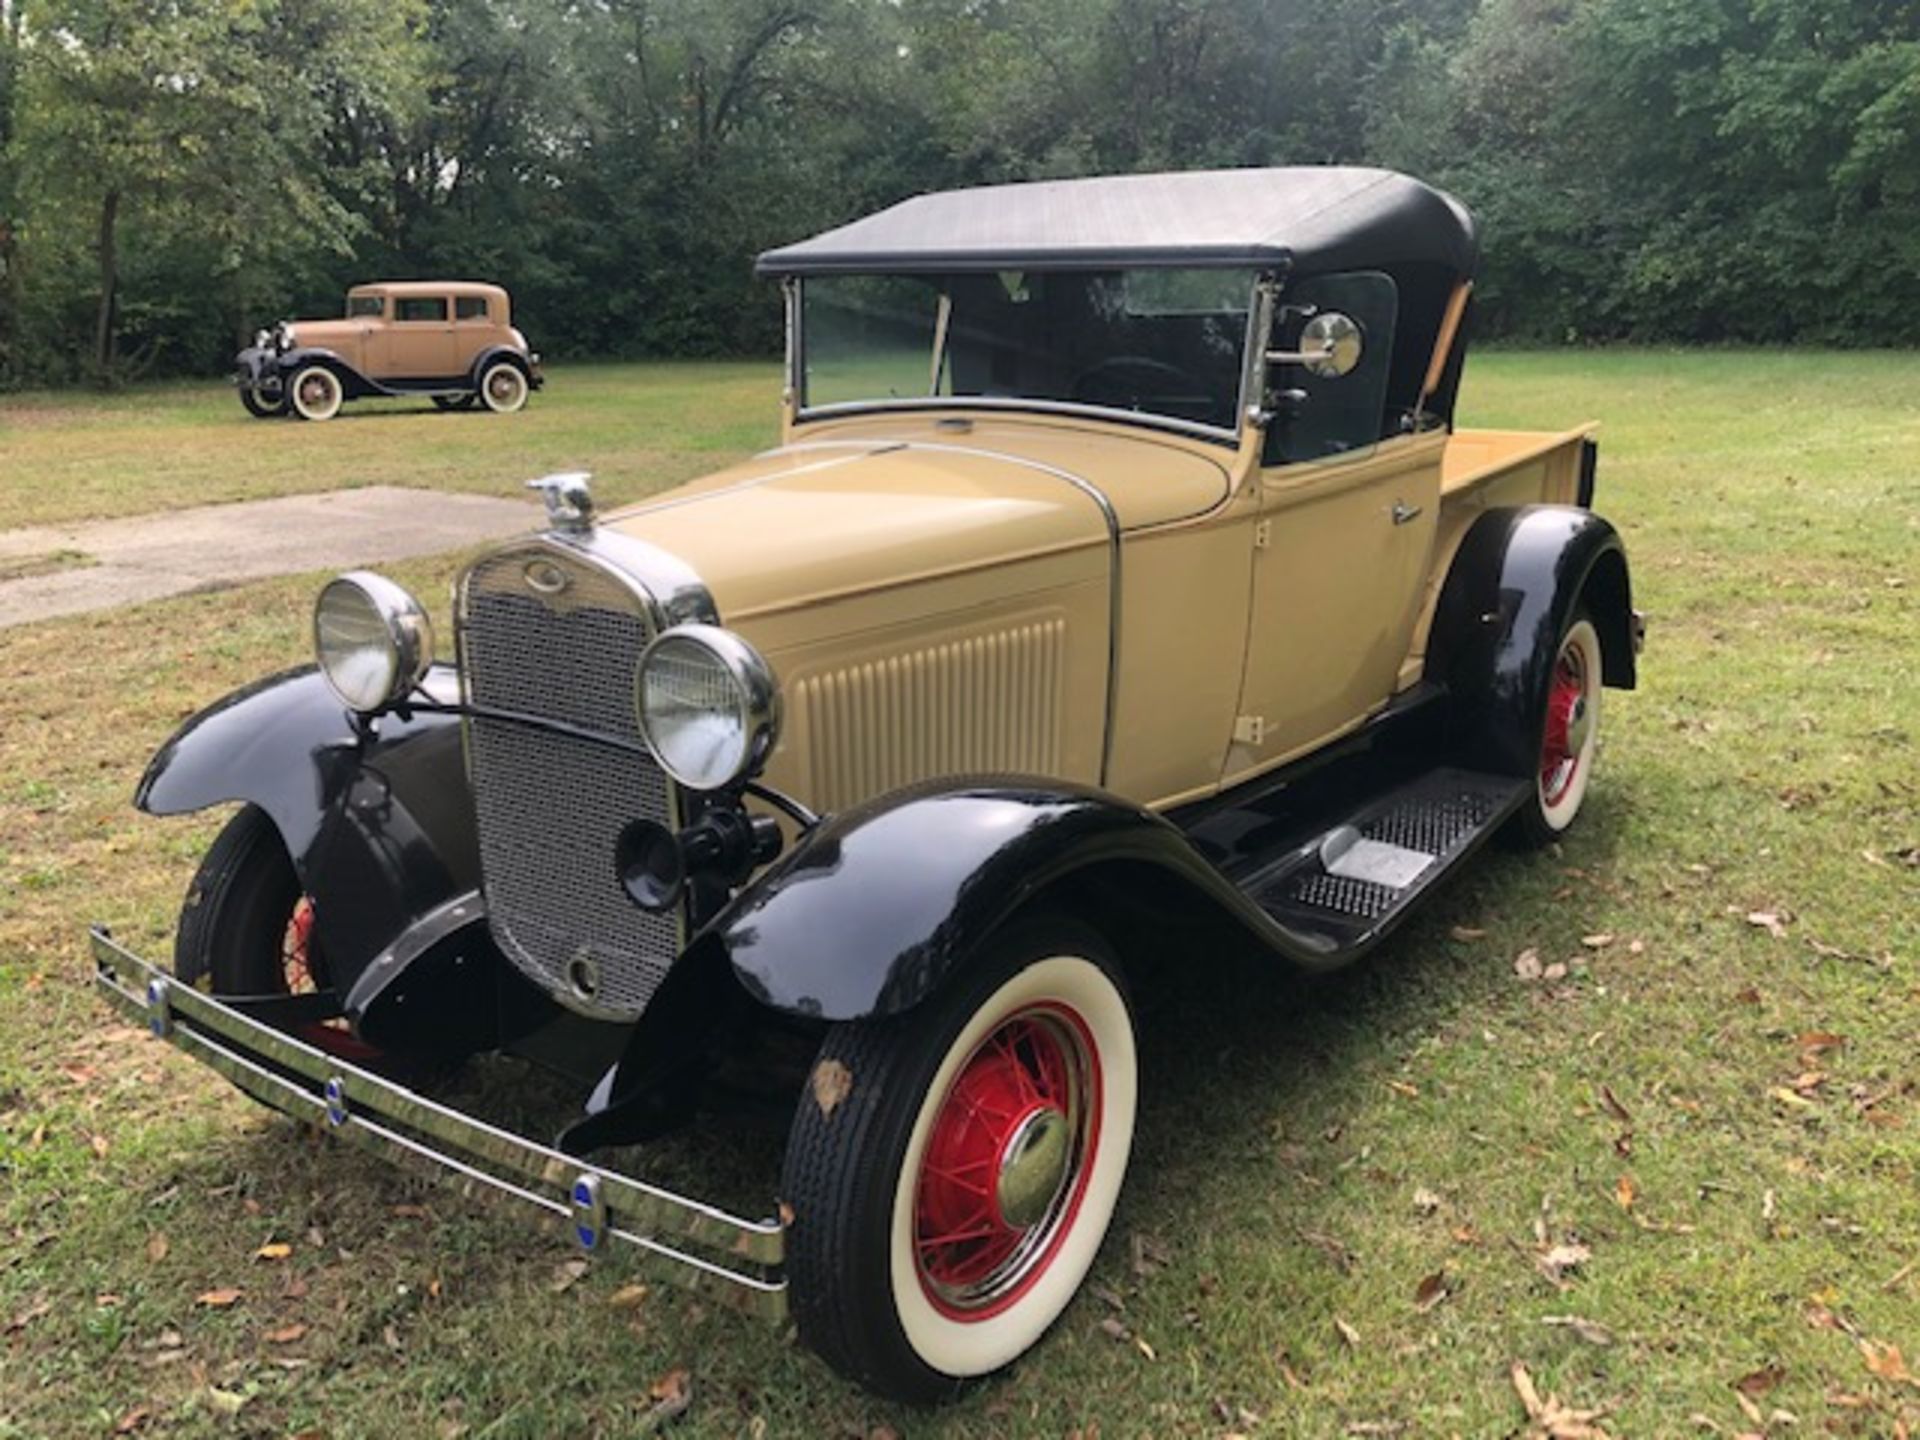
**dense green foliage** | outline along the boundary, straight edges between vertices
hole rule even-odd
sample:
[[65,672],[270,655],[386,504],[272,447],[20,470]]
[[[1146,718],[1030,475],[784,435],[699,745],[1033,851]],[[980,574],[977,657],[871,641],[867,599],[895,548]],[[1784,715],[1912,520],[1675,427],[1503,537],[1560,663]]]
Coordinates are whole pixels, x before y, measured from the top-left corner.
[[279,315],[332,313],[350,280],[448,273],[498,279],[515,291],[526,327],[550,354],[765,353],[777,342],[778,305],[749,275],[753,252],[919,190],[1017,177],[1212,165],[1347,161],[1400,167],[1454,189],[1483,216],[1488,247],[1481,331],[1565,340],[1640,338],[1907,344],[1920,339],[1920,7],[1894,0],[840,0],[0,0],[0,383],[219,367],[239,336]]

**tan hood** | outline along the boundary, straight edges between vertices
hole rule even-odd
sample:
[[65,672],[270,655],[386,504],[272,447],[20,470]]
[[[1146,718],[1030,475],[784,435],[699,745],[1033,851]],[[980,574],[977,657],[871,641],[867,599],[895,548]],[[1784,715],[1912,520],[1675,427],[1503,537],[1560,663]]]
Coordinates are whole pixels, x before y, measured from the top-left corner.
[[606,526],[663,548],[691,565],[711,589],[725,623],[1022,558],[1110,545],[1113,533],[1100,494],[1071,476],[1004,455],[889,440],[776,450],[607,517]]
[[358,345],[368,322],[360,320],[333,319],[321,320],[292,320],[296,346],[303,348],[321,348],[337,350]]

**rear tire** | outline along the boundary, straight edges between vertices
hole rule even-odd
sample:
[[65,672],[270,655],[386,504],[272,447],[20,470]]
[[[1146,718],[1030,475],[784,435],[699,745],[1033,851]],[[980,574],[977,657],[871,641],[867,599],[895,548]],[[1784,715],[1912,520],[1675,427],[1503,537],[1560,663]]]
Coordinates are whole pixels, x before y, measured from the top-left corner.
[[1578,609],[1560,636],[1545,696],[1535,721],[1536,751],[1532,793],[1515,816],[1506,834],[1521,848],[1539,848],[1559,839],[1576,821],[1591,779],[1600,729],[1603,656],[1599,635],[1585,609]]
[[514,413],[525,406],[530,388],[527,375],[519,366],[510,361],[501,360],[489,365],[480,378],[479,397],[488,409],[499,414]]
[[276,826],[261,808],[248,804],[231,819],[206,853],[185,897],[176,934],[174,972],[179,980],[217,996],[284,995],[318,989],[326,984],[325,961],[312,927],[312,910]]
[[828,1031],[794,1121],[784,1165],[782,1190],[791,1209],[786,1263],[799,1335],[841,1373],[889,1397],[929,1402],[1014,1361],[1040,1339],[1075,1296],[1108,1229],[1131,1149],[1138,1083],[1132,1016],[1114,956],[1099,935],[1069,920],[1035,919],[1010,926],[942,991],[901,1017],[838,1024]]

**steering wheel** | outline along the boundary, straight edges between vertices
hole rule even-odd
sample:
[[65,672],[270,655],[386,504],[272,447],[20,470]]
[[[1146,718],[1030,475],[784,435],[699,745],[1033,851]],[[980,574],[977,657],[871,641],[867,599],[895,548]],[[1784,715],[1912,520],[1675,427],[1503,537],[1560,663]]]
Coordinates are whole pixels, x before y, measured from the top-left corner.
[[1075,401],[1131,409],[1148,396],[1179,396],[1191,389],[1191,381],[1187,374],[1174,365],[1148,356],[1118,355],[1100,361],[1080,372],[1071,383],[1071,394]]

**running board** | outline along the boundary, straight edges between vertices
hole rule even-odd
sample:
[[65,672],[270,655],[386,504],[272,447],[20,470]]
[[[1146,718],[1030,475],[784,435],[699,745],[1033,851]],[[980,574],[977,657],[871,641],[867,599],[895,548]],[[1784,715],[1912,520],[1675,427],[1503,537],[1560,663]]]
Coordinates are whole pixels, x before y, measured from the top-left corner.
[[1283,931],[1304,942],[1321,959],[1315,968],[1342,963],[1371,947],[1403,919],[1417,901],[1447,877],[1519,808],[1529,795],[1529,781],[1442,766],[1389,789],[1270,862],[1242,870],[1236,879],[1243,894]]

